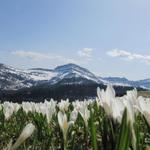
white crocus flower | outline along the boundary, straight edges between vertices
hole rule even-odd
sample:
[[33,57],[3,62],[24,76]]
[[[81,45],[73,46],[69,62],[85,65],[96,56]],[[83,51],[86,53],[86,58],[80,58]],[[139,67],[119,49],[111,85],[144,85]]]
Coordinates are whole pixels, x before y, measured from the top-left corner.
[[14,103],[14,112],[17,112],[20,108],[22,106],[18,105],[20,104]]
[[88,107],[89,103],[89,102],[85,100],[83,101],[76,101],[72,103],[74,107],[74,109],[78,111],[83,119],[86,127],[88,126],[88,121],[90,117],[90,112],[87,107]]
[[59,110],[63,112],[69,111],[68,110],[68,108],[70,104],[69,101],[69,99],[65,100],[60,100],[62,101],[58,103]]
[[76,122],[78,116],[78,112],[75,108],[71,113],[70,116],[70,120]]
[[15,143],[12,147],[11,150],[16,150],[25,140],[31,136],[35,129],[35,126],[31,123],[30,123],[26,125],[21,134]]
[[145,100],[147,99],[140,96],[138,100],[139,100],[139,107],[142,114],[143,114],[149,125],[150,127],[150,101],[149,100]]
[[4,102],[3,106],[3,110],[4,114],[6,120],[10,119],[10,118],[14,112],[14,108],[13,104],[8,102]]
[[52,118],[53,114],[55,114],[55,112],[53,108],[54,107],[48,107],[48,105],[45,109],[46,111],[46,115],[47,121],[49,124]]
[[134,125],[133,127],[135,120],[135,116],[137,113],[137,109],[135,109],[135,104],[137,104],[136,100],[137,101],[134,96],[136,96],[136,95],[133,89],[129,95],[129,93],[123,97],[123,102],[127,110],[127,120],[131,127],[133,142],[133,147],[136,147],[136,136],[134,128]]
[[109,84],[106,89],[106,91],[105,91],[102,89],[101,91],[99,87],[97,90],[98,99],[96,100],[98,105],[99,107],[99,105],[103,107],[107,115],[120,123],[121,123],[122,118],[125,107],[125,106],[121,98],[119,97],[115,97],[115,91],[113,87],[111,87],[113,86]]
[[99,102],[100,104],[104,109],[108,116],[111,116],[112,114],[112,106],[113,108],[112,104],[112,100],[116,99],[115,98],[115,91],[112,86],[112,85],[109,84],[106,89],[106,91],[102,90],[104,89],[100,90],[100,88],[97,88],[97,94],[100,101]]
[[124,97],[123,102],[127,110],[127,118],[128,120],[131,124],[132,127],[135,120],[135,117],[134,106],[130,99],[127,98],[129,97]]
[[135,87],[133,90],[129,91],[127,91],[127,98],[128,96],[131,100],[132,98],[132,102],[135,106],[138,102],[137,98],[138,96],[137,89]]
[[139,104],[138,97],[137,89],[136,88],[130,91],[127,91],[127,95],[123,96],[127,98],[125,99],[128,99],[131,103],[133,107],[134,105],[134,111],[136,115],[138,112],[138,108]]
[[116,98],[116,99],[112,101],[112,113],[113,119],[119,121],[117,122],[121,123],[124,111],[125,107],[122,101],[118,98]]
[[32,112],[33,108],[32,110],[33,106],[33,103],[27,102],[23,102],[22,105],[23,110],[27,113],[30,112]]
[[46,101],[37,107],[39,108],[35,110],[39,113],[42,113],[43,116],[46,116],[47,121],[49,124],[51,120],[53,115],[56,113],[56,101],[55,103],[52,99],[50,102]]
[[58,122],[61,129],[63,133],[64,141],[68,140],[67,139],[67,134],[69,127],[73,124],[75,123],[72,121],[70,121],[68,122],[66,114],[60,111],[58,113]]
[[83,119],[86,127],[88,127],[88,121],[90,117],[90,112],[87,107],[86,105],[81,105],[80,109],[79,107],[79,112]]
[[79,105],[80,101],[78,100],[74,101],[73,100],[72,104],[74,108],[74,109],[78,110],[78,107],[80,104]]

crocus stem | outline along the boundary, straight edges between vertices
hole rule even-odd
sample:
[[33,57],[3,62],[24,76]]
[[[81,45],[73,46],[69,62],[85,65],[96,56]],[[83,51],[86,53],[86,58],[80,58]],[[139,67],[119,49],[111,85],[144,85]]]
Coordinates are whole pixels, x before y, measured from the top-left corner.
[[67,150],[67,139],[65,135],[64,136],[64,150]]
[[111,131],[111,139],[110,137],[111,142],[111,146],[114,150],[115,141],[115,137],[113,125],[113,121],[109,118],[109,122]]
[[75,136],[76,136],[74,132],[73,137],[71,147],[72,150],[76,149],[75,148]]
[[86,125],[84,125],[84,133],[85,131],[84,138],[87,145],[88,143],[88,129]]

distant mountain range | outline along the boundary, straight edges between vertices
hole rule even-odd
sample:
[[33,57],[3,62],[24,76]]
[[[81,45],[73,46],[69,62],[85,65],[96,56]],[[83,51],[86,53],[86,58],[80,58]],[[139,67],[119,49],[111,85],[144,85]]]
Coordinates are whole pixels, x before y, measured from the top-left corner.
[[117,86],[121,86],[138,87],[146,89],[150,89],[150,79],[141,80],[135,81],[131,81],[125,78],[113,77],[100,77],[91,72],[87,69],[81,67],[75,64],[68,64],[56,67],[55,69],[34,68],[26,70],[18,69],[17,69],[13,67],[2,64],[0,64],[0,89],[3,90],[17,90],[25,88],[35,87],[41,85],[51,85],[49,86],[58,85],[87,85],[93,83],[106,85],[106,84],[110,83]]

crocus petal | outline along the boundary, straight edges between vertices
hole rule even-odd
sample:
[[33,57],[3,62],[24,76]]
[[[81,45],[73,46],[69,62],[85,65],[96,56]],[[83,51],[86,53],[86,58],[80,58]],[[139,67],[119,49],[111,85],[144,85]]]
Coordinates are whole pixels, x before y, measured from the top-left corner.
[[60,110],[58,113],[58,122],[61,128],[63,128],[63,117],[64,119],[63,114]]
[[71,113],[70,116],[70,120],[76,122],[76,120],[78,116],[78,112],[75,108]]
[[135,119],[133,118],[135,118],[134,113],[134,107],[131,102],[131,101],[127,99],[123,101],[125,106],[127,109],[127,116],[128,120],[131,124],[132,126],[133,124]]
[[106,100],[109,106],[111,103],[112,98],[115,98],[115,91],[112,86],[112,85],[109,84],[107,87],[106,92]]

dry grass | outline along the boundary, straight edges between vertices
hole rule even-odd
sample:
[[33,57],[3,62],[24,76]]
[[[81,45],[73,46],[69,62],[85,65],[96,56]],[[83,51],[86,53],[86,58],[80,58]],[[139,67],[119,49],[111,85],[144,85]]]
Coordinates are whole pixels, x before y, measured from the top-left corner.
[[139,91],[138,94],[140,96],[147,97],[145,98],[150,98],[150,91]]

